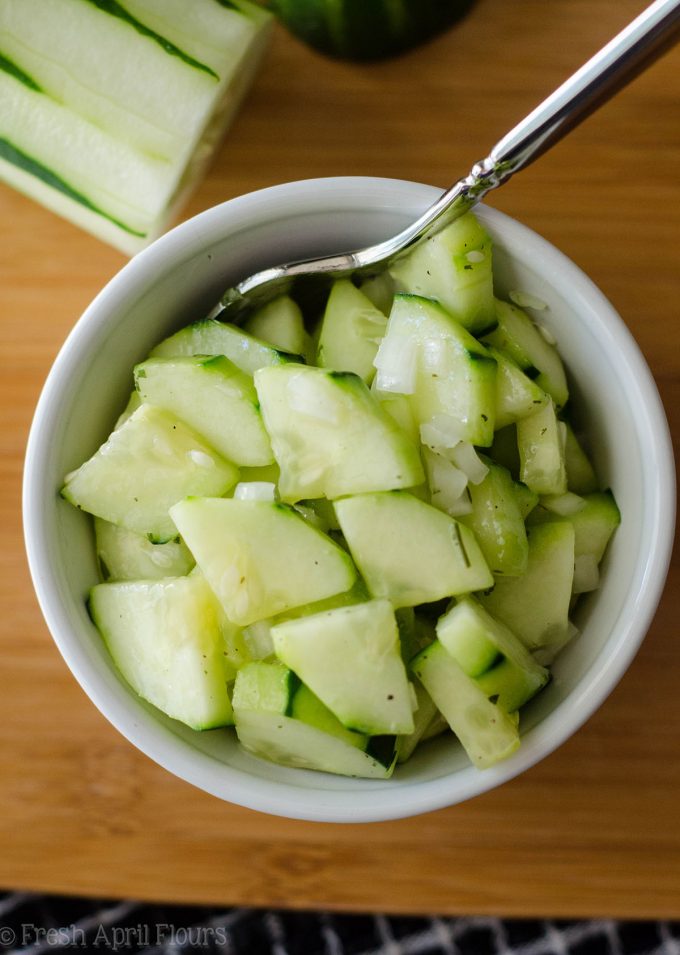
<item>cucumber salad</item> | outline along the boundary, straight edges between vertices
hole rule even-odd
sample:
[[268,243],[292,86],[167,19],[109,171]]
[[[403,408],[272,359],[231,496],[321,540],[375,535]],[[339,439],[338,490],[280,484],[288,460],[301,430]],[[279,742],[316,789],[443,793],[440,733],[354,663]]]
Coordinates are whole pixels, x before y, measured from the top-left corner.
[[519,306],[543,307],[521,293],[504,302],[494,296],[491,238],[471,212],[404,258],[391,272],[356,283],[336,279],[321,314],[306,314],[290,296],[277,299],[236,325],[208,319],[192,323],[163,341],[134,370],[134,391],[109,437],[90,459],[64,479],[63,498],[92,515],[102,578],[89,592],[88,609],[118,669],[137,695],[197,731],[233,726],[241,745],[255,755],[284,765],[383,780],[433,736],[453,732],[474,766],[482,770],[509,756],[520,744],[520,709],[549,682],[551,661],[578,632],[569,618],[580,595],[598,588],[600,561],[620,518],[613,495],[602,488],[571,419],[567,378],[553,338]]

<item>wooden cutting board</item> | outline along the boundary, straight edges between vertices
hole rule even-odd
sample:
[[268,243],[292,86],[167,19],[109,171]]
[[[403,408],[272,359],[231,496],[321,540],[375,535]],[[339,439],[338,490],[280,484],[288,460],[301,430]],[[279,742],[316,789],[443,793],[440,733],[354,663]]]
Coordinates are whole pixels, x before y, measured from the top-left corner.
[[[103,719],[73,680],[51,642],[34,599],[22,547],[19,491],[25,438],[41,383],[60,344],[87,303],[124,262],[122,256],[6,188],[0,188],[1,431],[0,661],[0,887],[164,900],[399,912],[566,916],[680,917],[680,642],[676,631],[680,569],[675,561],[657,618],[632,668],[598,713],[559,751],[513,782],[460,806],[409,820],[364,826],[317,825],[271,818],[217,801],[172,777],[129,746]],[[493,141],[641,9],[643,0],[481,0],[459,28],[395,62],[361,66],[321,59],[278,31],[270,57],[224,148],[186,213],[191,214],[236,194],[285,180],[340,174],[393,176],[446,185],[484,154]],[[675,50],[569,138],[492,198],[492,204],[521,219],[555,243],[587,271],[619,310],[639,342],[658,381],[675,436],[680,430],[680,50]]]

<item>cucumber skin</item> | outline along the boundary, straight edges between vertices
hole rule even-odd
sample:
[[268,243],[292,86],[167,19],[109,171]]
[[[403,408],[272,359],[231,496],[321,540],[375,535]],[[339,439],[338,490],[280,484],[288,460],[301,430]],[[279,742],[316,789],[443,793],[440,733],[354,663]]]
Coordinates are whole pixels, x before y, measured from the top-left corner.
[[269,7],[294,35],[318,51],[330,56],[360,61],[375,60],[397,55],[422,43],[450,26],[467,12],[475,0],[392,0],[343,0],[338,14],[324,0],[274,0]]

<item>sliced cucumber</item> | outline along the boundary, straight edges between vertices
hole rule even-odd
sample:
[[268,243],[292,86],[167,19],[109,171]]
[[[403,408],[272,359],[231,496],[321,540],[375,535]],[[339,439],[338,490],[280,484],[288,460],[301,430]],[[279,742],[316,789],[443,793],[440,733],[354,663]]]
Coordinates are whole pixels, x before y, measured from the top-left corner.
[[323,317],[317,353],[317,365],[339,371],[351,371],[370,384],[375,374],[374,360],[387,324],[387,317],[348,279],[334,281]]
[[404,491],[358,495],[336,501],[335,510],[352,555],[372,595],[390,600],[395,607],[413,606],[472,591],[484,589],[492,585],[493,578],[472,532],[454,519]]
[[488,347],[488,352],[497,361],[496,394],[495,423],[496,430],[501,429],[517,421],[534,413],[548,402],[548,395],[511,360],[496,348]]
[[0,69],[0,98],[4,104],[0,123],[0,177],[42,203],[128,253],[136,252],[163,230],[179,202],[200,175],[249,84],[267,42],[271,20],[267,13],[245,3],[238,10],[210,0],[195,0],[190,6],[171,0],[161,8],[157,0],[133,0],[127,5],[111,0],[4,0],[0,7],[3,61],[15,64],[16,70]]
[[201,357],[190,356],[171,359],[150,359],[136,366],[134,371],[136,387],[144,402],[160,407],[179,418],[201,435],[221,455],[238,465],[255,467],[269,465],[274,461],[270,442],[263,424],[252,379],[224,356]]
[[472,213],[468,213],[435,235],[417,245],[409,255],[391,267],[391,271],[399,290],[437,300],[462,325],[475,334],[481,334],[496,326],[492,270],[492,243],[490,237],[479,221]]
[[272,637],[277,657],[299,676],[346,727],[370,735],[409,733],[413,731],[413,720],[406,672],[400,655],[398,631],[393,609],[387,600],[376,600],[291,620],[272,627]]
[[238,670],[235,680],[231,703],[236,710],[256,710],[285,715],[290,713],[294,695],[301,683],[295,674],[285,666],[277,662],[252,661],[247,663]]
[[243,326],[245,331],[260,340],[268,343],[278,350],[288,354],[304,356],[306,360],[311,358],[313,350],[311,338],[305,329],[301,309],[288,295],[282,295],[262,307],[249,317]]
[[227,690],[224,667],[222,641],[215,598],[204,579],[198,575],[161,580],[99,584],[92,589],[89,602],[90,612],[117,667],[136,693],[168,715],[196,729],[205,729],[232,724],[232,709]]
[[567,491],[567,478],[564,454],[564,425],[557,420],[554,405],[550,402],[531,415],[523,418],[517,422],[517,440],[520,464],[519,479],[538,495],[560,495]]
[[414,681],[412,685],[415,694],[417,706],[414,715],[414,729],[411,733],[398,736],[396,742],[397,762],[402,763],[408,760],[427,732],[438,712],[436,705],[432,699],[419,681]]
[[279,492],[282,500],[293,503],[300,500],[325,497],[333,499],[342,495],[412,486],[423,482],[424,476],[418,451],[375,400],[363,381],[354,373],[336,372],[294,364],[259,369],[254,377],[264,420],[281,473]]
[[411,668],[432,698],[463,746],[474,765],[481,769],[487,768],[512,754],[519,747],[519,736],[516,719],[488,699],[487,695],[463,670],[441,643],[437,640],[419,654],[411,664]]
[[337,738],[358,749],[364,751],[368,748],[370,738],[363,734],[346,728],[337,718],[306,685],[301,684],[295,693],[292,702],[290,715],[295,718]]
[[568,490],[581,495],[592,493],[598,491],[598,481],[592,464],[582,447],[573,429],[569,423],[565,421],[564,426],[566,434],[564,451]]
[[529,523],[535,525],[564,521],[572,525],[575,533],[575,558],[590,555],[598,565],[601,561],[610,538],[620,523],[621,516],[611,491],[583,495],[583,505],[580,509],[569,514],[559,515],[540,504],[530,514]]
[[496,315],[498,327],[484,337],[484,341],[507,355],[529,376],[535,378],[536,384],[553,398],[557,408],[562,408],[568,399],[568,386],[562,361],[555,347],[547,341],[525,312],[513,304],[496,300]]
[[79,508],[111,522],[146,535],[155,542],[164,542],[177,537],[177,530],[168,512],[171,506],[191,494],[222,495],[238,481],[238,471],[234,465],[222,458],[193,431],[177,419],[155,407],[142,405],[121,427],[115,430],[95,454],[77,470],[68,475],[61,493],[66,499]]
[[146,580],[185,576],[195,565],[194,559],[183,541],[169,541],[163,544],[153,544],[146,536],[113,524],[96,517],[94,522],[97,552],[104,578],[114,580]]
[[436,630],[438,639],[467,675],[473,678],[490,699],[507,712],[518,710],[546,684],[549,678],[548,671],[536,663],[521,641],[505,626],[495,619],[472,597],[465,597],[457,602],[438,622]]
[[571,598],[574,570],[574,530],[572,524],[566,521],[549,523],[528,527],[529,559],[526,572],[520,577],[497,577],[492,591],[479,596],[480,603],[491,615],[504,623],[512,632],[531,651],[561,642],[569,630],[568,612]]
[[396,760],[385,765],[368,752],[364,752],[354,744],[300,720],[278,714],[262,711],[238,709],[235,713],[235,722],[238,739],[245,749],[262,758],[290,767],[322,771],[353,777],[376,779],[388,779],[392,774]]
[[486,561],[494,575],[518,576],[526,571],[528,560],[528,544],[524,522],[515,491],[515,483],[506,469],[487,460],[488,472],[480,483],[467,485],[472,507],[471,513],[461,515],[459,520],[473,531]]
[[213,498],[188,498],[172,508],[172,517],[231,621],[243,627],[287,610],[349,590],[356,580],[356,572],[348,555],[330,539],[311,526],[291,508],[277,503]]
[[409,395],[417,422],[422,425],[439,416],[450,418],[457,429],[457,438],[482,446],[489,446],[493,439],[496,398],[496,362],[467,330],[451,317],[439,303],[414,295],[399,294],[395,297],[386,332],[375,359],[377,369],[376,386],[378,390]]
[[293,360],[299,360],[299,356],[291,356],[252,336],[230,324],[211,319],[203,319],[183,328],[157,345],[150,354],[150,358],[173,358],[183,356],[201,355],[205,356],[224,355],[238,368],[251,375],[258,369],[270,365],[276,365]]

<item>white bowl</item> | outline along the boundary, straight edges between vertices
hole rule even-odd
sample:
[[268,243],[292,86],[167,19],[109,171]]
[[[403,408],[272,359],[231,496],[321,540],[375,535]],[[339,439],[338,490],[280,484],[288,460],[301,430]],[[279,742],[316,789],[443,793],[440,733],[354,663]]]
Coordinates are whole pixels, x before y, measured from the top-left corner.
[[361,246],[397,232],[440,194],[434,187],[393,180],[358,178],[332,178],[281,185],[224,203],[177,227],[129,262],[96,298],[74,328],[54,364],[39,401],[28,444],[24,489],[25,536],[33,582],[47,623],[64,658],[86,693],[112,724],[137,747],[174,774],[223,799],[261,811],[310,820],[359,822],[404,817],[454,804],[507,781],[558,747],[593,713],[620,679],[643,639],[657,605],[666,575],[673,534],[675,495],[673,456],[666,419],[650,371],[621,319],[594,284],[564,255],[527,228],[489,207],[477,210],[495,240],[495,272],[500,293],[521,288],[551,305],[541,318],[554,333],[569,371],[576,405],[583,409],[599,476],[614,492],[623,517],[606,558],[600,589],[582,602],[576,620],[583,633],[555,661],[553,681],[523,712],[521,749],[508,760],[482,773],[471,766],[453,739],[438,739],[424,747],[388,781],[365,781],[279,767],[241,751],[231,731],[192,732],[141,702],[120,678],[88,616],[84,599],[97,574],[90,520],[57,496],[64,475],[92,454],[110,430],[132,387],[131,368],[154,344],[180,326],[204,315],[227,285],[259,268],[286,260]]

